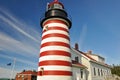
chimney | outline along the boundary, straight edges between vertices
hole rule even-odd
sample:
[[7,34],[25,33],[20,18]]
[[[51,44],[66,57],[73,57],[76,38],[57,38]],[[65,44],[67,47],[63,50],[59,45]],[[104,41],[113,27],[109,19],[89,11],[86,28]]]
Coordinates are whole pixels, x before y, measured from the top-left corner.
[[79,50],[79,48],[78,43],[75,43],[75,49],[78,50]]
[[86,53],[91,54],[92,54],[92,51],[90,50]]

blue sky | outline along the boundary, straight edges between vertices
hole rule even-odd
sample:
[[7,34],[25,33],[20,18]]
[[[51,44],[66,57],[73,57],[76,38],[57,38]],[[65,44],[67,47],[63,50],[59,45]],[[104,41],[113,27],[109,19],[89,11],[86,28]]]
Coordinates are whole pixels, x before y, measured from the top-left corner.
[[[50,2],[54,0],[0,0],[0,77],[10,77],[12,72],[11,72],[14,60],[16,61],[14,71],[15,73],[24,69],[37,69],[38,60],[41,37],[41,32],[42,30],[39,24],[40,24],[40,20],[44,15],[44,14],[46,7],[47,2]],[[74,0],[76,1],[70,0],[58,0],[60,1],[64,4],[65,8],[69,15],[72,21],[72,26],[70,30],[70,32],[71,46],[74,47],[74,44],[77,43],[79,44],[79,49],[82,51],[87,52],[88,50],[92,50],[94,54],[98,54],[106,58],[106,62],[109,64],[120,64],[120,26],[120,0]],[[7,66],[6,64],[10,62],[12,62],[12,66]],[[2,74],[6,74],[7,75],[2,75]]]

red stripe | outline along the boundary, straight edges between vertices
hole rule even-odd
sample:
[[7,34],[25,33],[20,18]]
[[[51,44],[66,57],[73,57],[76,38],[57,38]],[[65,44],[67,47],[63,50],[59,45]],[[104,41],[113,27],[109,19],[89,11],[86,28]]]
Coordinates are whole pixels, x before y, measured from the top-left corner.
[[42,74],[43,75],[41,75],[41,71],[38,72],[39,77],[40,76],[46,75],[55,75],[68,76],[72,76],[72,72],[68,71],[62,71],[54,70],[50,70],[48,71],[43,71]]
[[71,57],[71,54],[68,52],[56,50],[51,50],[49,51],[41,52],[40,55],[40,57],[50,55],[55,55],[66,56]]
[[69,37],[63,34],[55,33],[50,33],[52,34],[48,34],[42,37],[42,40],[49,37],[58,37],[67,38],[65,39],[70,40]]
[[67,25],[68,25],[65,21],[56,19],[52,19],[47,21],[43,24],[43,26],[50,23],[61,23]]
[[62,46],[70,48],[70,45],[66,43],[62,42],[47,42],[43,44],[42,43],[41,48],[43,47],[50,46],[57,46],[55,45],[59,46]]
[[45,60],[47,61],[43,61],[39,62],[39,66],[52,65],[56,65],[67,66],[71,66],[71,62],[66,61],[54,60]]
[[[55,26],[57,27],[48,27],[48,30],[62,30],[68,32],[70,32],[65,28],[59,27]],[[44,30],[43,33],[47,31],[45,30]]]

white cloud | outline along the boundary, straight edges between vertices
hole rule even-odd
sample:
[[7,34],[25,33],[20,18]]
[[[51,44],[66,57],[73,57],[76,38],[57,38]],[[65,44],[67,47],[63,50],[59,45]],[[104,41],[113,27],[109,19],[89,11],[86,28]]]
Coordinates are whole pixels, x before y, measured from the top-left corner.
[[82,30],[80,34],[79,43],[78,41],[79,45],[79,49],[81,50],[83,46],[84,42],[87,32],[87,25],[85,23],[82,28]]
[[[0,14],[1,12],[0,16],[0,20],[2,20],[5,24],[6,25],[12,29],[12,28],[24,35],[27,37],[25,37],[26,39],[23,39],[23,37],[19,40],[16,39],[16,37],[12,38],[10,33],[9,35],[8,33],[8,35],[4,32],[0,32],[0,50],[5,50],[15,52],[18,54],[26,56],[29,54],[30,54],[30,56],[34,55],[38,55],[39,49],[38,51],[40,41],[39,40],[40,37],[38,32],[36,31],[38,30],[36,30],[29,26],[31,25],[27,24],[21,20],[17,18],[9,12],[4,8],[0,8]],[[19,33],[18,37],[20,35]],[[30,39],[27,39],[28,37]]]
[[33,40],[37,42],[38,44],[39,42],[39,32],[36,32],[38,31],[33,28],[30,26],[34,26],[32,25],[26,24],[25,22],[19,19],[13,15],[4,8],[2,9],[1,7],[0,10],[1,14],[4,14],[2,15],[0,15],[0,19],[2,20],[7,24],[18,31],[22,34],[23,34],[27,37],[28,37]]
[[[12,70],[5,68],[0,67],[0,78],[15,78],[16,74],[19,73],[20,71],[16,71],[16,70],[14,70],[13,74],[12,74]],[[12,74],[12,75],[11,75]]]
[[19,26],[15,24],[8,19],[1,15],[0,14],[0,19],[4,21],[4,22],[12,27],[26,36],[33,40],[37,42],[40,42],[32,36],[25,32],[25,31],[18,27]]
[[15,59],[16,62],[19,62],[31,65],[37,66],[37,64],[33,62],[29,61],[25,59],[16,58],[9,56],[1,54],[0,53],[0,57],[5,58],[11,60]]
[[[29,45],[27,44],[16,40],[7,35],[5,35],[5,34],[0,32],[0,46],[3,50],[7,51],[5,50],[17,53],[24,56],[30,55],[34,56],[33,55],[37,55],[38,50],[30,44]],[[37,54],[35,54],[35,53],[36,53]]]
[[0,48],[0,51],[4,49]]
[[[10,63],[12,63],[12,65],[10,66],[6,66],[8,65],[4,66],[6,65],[0,65],[0,78],[15,78],[16,74],[24,70],[24,69],[27,70],[37,70],[35,69],[37,66],[37,63],[36,63],[23,59],[10,57],[10,56],[0,54],[0,59],[2,57],[3,58],[10,59],[8,60],[13,60],[14,58],[14,61]],[[21,63],[29,64],[29,66],[27,66],[24,68],[21,67],[20,69],[17,68],[21,66],[18,65],[16,64],[20,62]],[[36,66],[36,67],[35,67],[35,66]]]
[[[2,8],[2,10],[0,7],[0,21],[3,21],[0,23],[6,23],[4,24],[0,25],[3,29],[5,27],[5,28],[10,27],[11,30],[17,30],[15,31],[21,34],[17,34],[15,36],[17,35],[17,37],[14,37],[10,36],[13,34],[9,34],[4,31],[4,33],[1,29],[0,36],[0,51],[4,51],[7,52],[7,55],[3,54],[0,53],[0,58],[3,58],[7,60],[13,60],[15,56],[13,55],[17,55],[19,57],[16,57],[16,70],[14,72],[13,76],[15,76],[15,74],[19,71],[16,71],[18,67],[20,68],[22,66],[22,67],[21,71],[23,69],[36,69],[38,63],[31,60],[32,61],[30,61],[26,58],[31,58],[32,59],[34,57],[36,58],[38,56],[39,52],[39,45],[40,41],[39,40],[40,38],[38,30],[36,30],[32,27],[33,25],[28,24],[25,22],[19,19],[6,10],[7,9]],[[11,70],[6,68],[0,67],[0,78],[5,77],[10,77],[10,72]],[[23,36],[23,34],[25,39],[22,38],[24,37],[19,37],[19,39],[17,38],[19,36]],[[20,56],[25,57],[25,59],[21,58],[22,57]],[[23,63],[22,65],[19,63]],[[4,64],[4,63],[5,62],[1,63]],[[27,64],[25,65],[23,65],[23,64]],[[3,25],[4,27],[2,27]],[[7,75],[4,75],[5,74]]]

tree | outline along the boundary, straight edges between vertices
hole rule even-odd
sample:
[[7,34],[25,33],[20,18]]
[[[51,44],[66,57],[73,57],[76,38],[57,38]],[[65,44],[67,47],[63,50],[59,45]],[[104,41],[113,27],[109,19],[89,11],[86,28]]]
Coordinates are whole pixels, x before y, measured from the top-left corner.
[[120,76],[120,65],[114,65],[114,63],[111,69],[112,74],[116,74],[116,75]]

